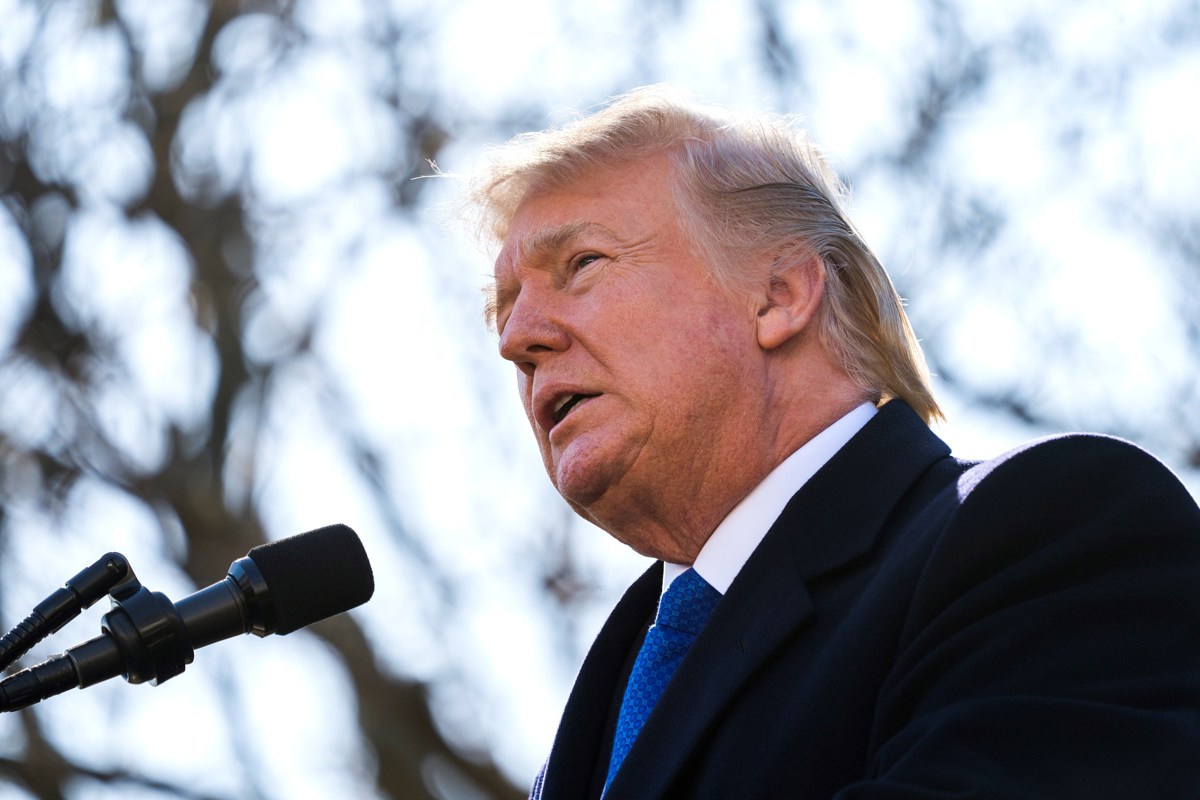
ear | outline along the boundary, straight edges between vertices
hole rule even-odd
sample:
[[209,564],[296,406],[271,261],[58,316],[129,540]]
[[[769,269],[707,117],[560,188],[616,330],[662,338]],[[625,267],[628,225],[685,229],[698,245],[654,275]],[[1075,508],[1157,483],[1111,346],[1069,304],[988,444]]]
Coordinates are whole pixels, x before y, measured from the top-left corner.
[[757,337],[759,345],[766,351],[778,348],[794,338],[813,321],[823,295],[826,275],[823,259],[815,255],[807,255],[803,259],[787,263],[777,263],[775,272],[771,276],[763,303],[757,313]]

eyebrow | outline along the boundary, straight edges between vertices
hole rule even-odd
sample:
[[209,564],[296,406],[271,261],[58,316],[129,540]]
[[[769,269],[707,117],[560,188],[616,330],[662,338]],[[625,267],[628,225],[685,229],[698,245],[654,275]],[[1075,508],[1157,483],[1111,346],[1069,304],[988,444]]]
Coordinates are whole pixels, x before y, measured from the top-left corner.
[[522,262],[533,261],[559,250],[575,239],[586,233],[598,233],[609,239],[615,238],[611,230],[599,223],[583,221],[562,225],[545,226],[533,232],[519,245],[519,255]]
[[[547,225],[532,232],[519,243],[515,257],[507,260],[521,264],[530,264],[537,268],[538,262],[544,261],[547,257],[561,250],[574,240],[585,234],[593,233],[598,234],[611,241],[616,239],[615,234],[607,227],[596,222],[580,221],[562,225]],[[484,289],[486,300],[484,315],[489,326],[495,328],[499,311],[514,302],[517,290],[514,279],[498,281],[494,278]]]

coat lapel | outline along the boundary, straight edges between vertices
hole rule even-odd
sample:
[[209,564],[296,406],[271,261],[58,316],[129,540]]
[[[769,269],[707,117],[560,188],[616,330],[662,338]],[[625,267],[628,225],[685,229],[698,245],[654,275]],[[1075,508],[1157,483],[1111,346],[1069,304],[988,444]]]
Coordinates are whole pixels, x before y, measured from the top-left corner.
[[601,754],[607,754],[610,744],[606,741],[607,725],[614,702],[618,702],[623,689],[622,683],[632,648],[636,646],[655,612],[662,584],[662,562],[657,562],[632,584],[607,619],[581,667],[569,697],[541,781],[541,790],[535,797],[554,798],[587,798],[603,787],[603,773],[597,778],[596,771],[606,772],[607,764],[600,764]]
[[661,797],[713,720],[751,674],[813,611],[806,591],[793,570],[790,579],[786,570],[764,570],[762,591],[772,597],[772,614],[753,614],[756,593],[731,591],[719,604],[676,673],[633,744],[605,799]]
[[[765,660],[801,628],[814,609],[805,583],[871,551],[889,513],[920,474],[950,451],[906,405],[896,400],[888,404],[794,496],[722,599],[643,728],[606,796],[607,800],[660,797],[718,715]],[[584,797],[584,793],[558,795],[548,793],[546,797]]]

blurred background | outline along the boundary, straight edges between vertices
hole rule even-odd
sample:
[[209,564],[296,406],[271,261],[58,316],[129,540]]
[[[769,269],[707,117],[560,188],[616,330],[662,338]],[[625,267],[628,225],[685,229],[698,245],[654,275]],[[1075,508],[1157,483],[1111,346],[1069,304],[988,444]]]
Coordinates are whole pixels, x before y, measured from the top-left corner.
[[[617,0],[589,2],[458,0],[117,0],[0,0],[0,624],[6,631],[63,582],[110,549],[126,554],[144,585],[177,599],[216,580],[252,546],[338,521],[357,529],[372,557],[378,589],[368,606],[285,637],[243,637],[199,651],[185,674],[154,688],[111,681],[0,717],[0,798],[522,798],[547,751],[573,675],[602,618],[645,562],[570,515],[545,478],[506,366],[480,313],[491,256],[444,223],[455,180],[413,180],[434,170],[469,174],[489,144],[566,119],[634,86],[665,81],[731,107],[801,114],[853,187],[852,213],[907,299],[950,421],[938,429],[963,457],[990,456],[1025,439],[1063,429],[1093,429],[1131,438],[1155,452],[1200,495],[1200,144],[1194,110],[1200,78],[1200,4],[1193,0],[1008,0]],[[97,634],[104,601],[24,658],[25,666]]]

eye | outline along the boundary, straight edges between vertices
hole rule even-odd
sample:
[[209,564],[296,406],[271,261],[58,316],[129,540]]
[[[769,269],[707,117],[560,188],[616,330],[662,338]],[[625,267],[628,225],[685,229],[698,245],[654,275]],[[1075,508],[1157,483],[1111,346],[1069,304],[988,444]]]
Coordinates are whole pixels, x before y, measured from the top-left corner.
[[571,270],[577,272],[581,271],[595,262],[601,259],[600,255],[593,253],[584,253],[573,258],[570,263]]

